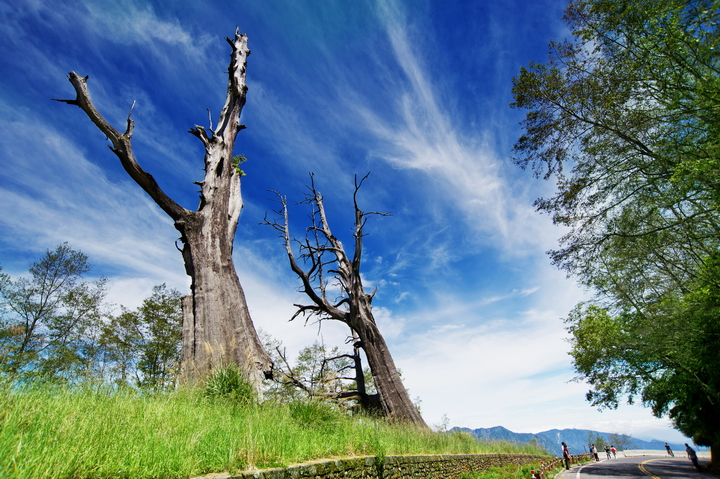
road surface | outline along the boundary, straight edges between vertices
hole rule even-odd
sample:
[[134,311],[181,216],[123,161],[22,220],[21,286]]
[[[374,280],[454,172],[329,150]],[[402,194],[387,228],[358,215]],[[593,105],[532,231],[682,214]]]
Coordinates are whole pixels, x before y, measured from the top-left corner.
[[605,459],[600,462],[587,463],[583,465],[577,466],[556,476],[557,479],[676,479],[686,478],[707,479],[716,479],[720,476],[696,470],[688,458],[680,455],[673,458],[667,457],[628,457],[609,460]]

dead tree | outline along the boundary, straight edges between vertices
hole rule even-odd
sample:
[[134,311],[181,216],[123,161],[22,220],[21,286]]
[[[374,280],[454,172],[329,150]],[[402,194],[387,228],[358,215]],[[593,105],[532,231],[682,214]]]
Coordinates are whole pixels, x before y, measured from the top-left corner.
[[[289,230],[287,199],[276,192],[281,209],[275,212],[283,218],[271,222],[266,218],[264,223],[275,228],[283,239],[291,267],[303,283],[301,290],[313,303],[309,305],[295,305],[298,309],[292,319],[300,316],[315,316],[322,320],[336,320],[345,323],[359,338],[358,345],[365,353],[374,380],[383,414],[391,419],[413,423],[427,429],[426,424],[411,400],[403,384],[386,343],[375,322],[371,305],[375,290],[370,295],[365,292],[360,274],[363,243],[363,230],[369,215],[388,215],[382,213],[361,211],[357,202],[357,194],[367,175],[358,182],[356,177],[353,197],[355,215],[354,234],[354,253],[351,259],[346,253],[340,240],[332,234],[325,212],[322,196],[315,187],[313,174],[306,198],[302,203],[312,205],[312,223],[303,242],[298,241],[301,255],[309,269],[303,269],[296,260]],[[340,288],[341,294],[339,298],[329,299],[327,275],[333,276],[333,285]]]
[[236,31],[233,40],[227,39],[232,48],[226,99],[215,129],[196,126],[189,131],[202,142],[205,148],[204,164],[205,178],[197,183],[200,187],[200,202],[196,211],[185,209],[169,197],[159,186],[154,178],[139,165],[132,150],[131,140],[134,124],[129,113],[125,132],[121,133],[107,122],[94,106],[90,98],[86,78],[70,71],[69,79],[77,95],[74,100],[56,100],[80,107],[111,142],[110,149],[116,154],[127,173],[172,219],[179,232],[186,272],[192,279],[191,294],[183,299],[183,328],[181,373],[184,379],[192,381],[202,377],[212,368],[223,364],[234,363],[241,367],[258,389],[262,376],[272,375],[272,361],[264,350],[253,325],[232,258],[233,242],[241,209],[243,205],[240,188],[241,171],[232,154],[237,133],[245,127],[239,123],[241,111],[246,101],[246,59],[250,52],[247,46],[247,36]]

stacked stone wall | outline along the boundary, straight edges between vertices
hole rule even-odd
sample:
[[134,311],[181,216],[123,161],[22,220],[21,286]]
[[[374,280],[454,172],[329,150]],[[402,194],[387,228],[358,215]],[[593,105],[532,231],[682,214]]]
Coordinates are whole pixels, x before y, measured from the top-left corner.
[[408,479],[414,478],[433,479],[458,479],[465,473],[485,471],[492,467],[498,467],[510,464],[521,465],[551,461],[553,459],[548,456],[521,454],[454,454],[450,455],[371,456],[310,462],[287,467],[245,472],[234,475],[213,475],[212,478],[243,479]]

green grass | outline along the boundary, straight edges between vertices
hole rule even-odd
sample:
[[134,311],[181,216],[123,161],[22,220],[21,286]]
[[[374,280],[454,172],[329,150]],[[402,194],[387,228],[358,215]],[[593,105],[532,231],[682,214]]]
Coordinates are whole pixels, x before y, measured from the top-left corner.
[[[463,474],[460,479],[527,479],[531,477],[530,470],[538,471],[539,467],[539,462],[538,464],[534,464],[518,466],[514,465],[509,465],[502,467],[494,467],[487,471],[479,473]],[[546,476],[551,478],[555,476],[563,467],[558,467],[552,470],[546,471]]]
[[424,432],[368,417],[349,417],[324,403],[308,402],[249,404],[221,397],[209,397],[200,390],[182,390],[169,393],[141,393],[133,390],[115,391],[104,389],[40,386],[19,390],[0,387],[0,478],[180,478],[212,472],[236,472],[250,468],[281,466],[313,459],[365,455],[514,452],[535,454],[540,452],[531,448],[507,443],[479,443],[466,434],[443,434]]

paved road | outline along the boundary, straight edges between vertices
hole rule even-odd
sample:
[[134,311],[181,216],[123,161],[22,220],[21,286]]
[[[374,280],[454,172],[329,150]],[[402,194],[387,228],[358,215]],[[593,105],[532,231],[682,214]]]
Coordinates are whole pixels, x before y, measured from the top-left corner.
[[708,479],[716,479],[720,476],[712,474],[698,472],[686,457],[662,458],[632,457],[601,461],[573,467],[570,471],[565,471],[557,476],[557,479],[652,479],[678,479],[685,478]]

